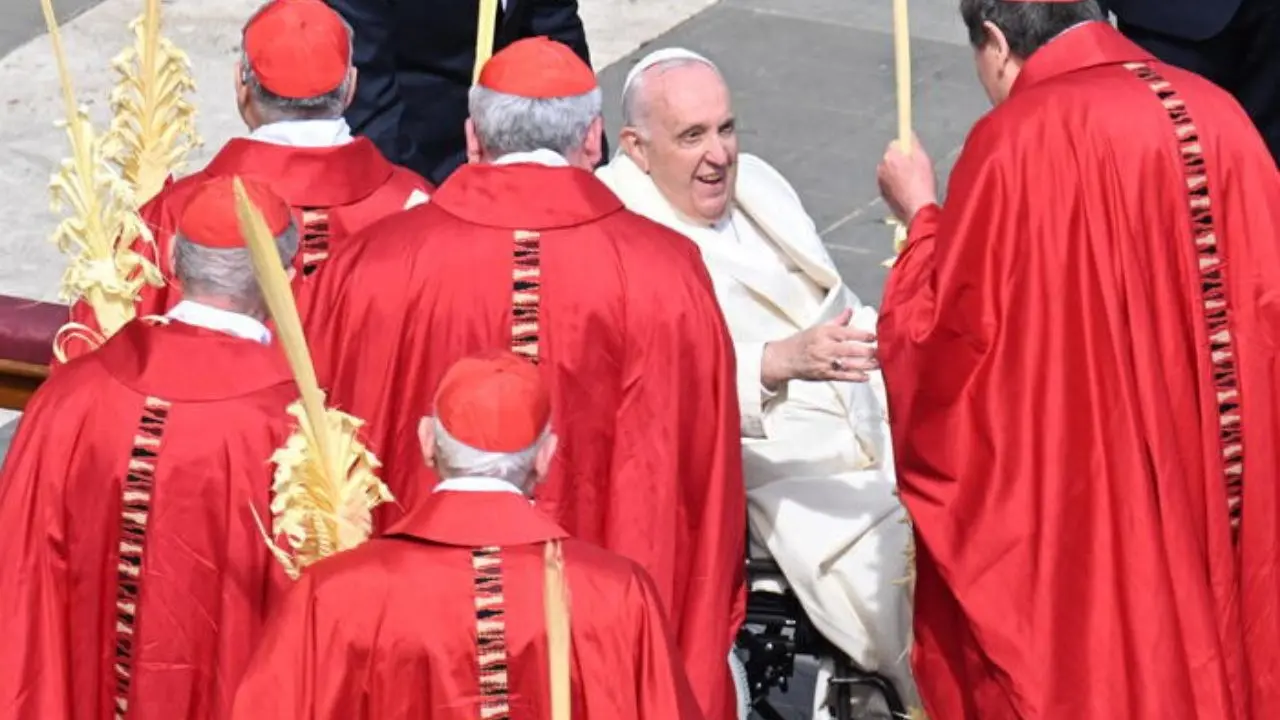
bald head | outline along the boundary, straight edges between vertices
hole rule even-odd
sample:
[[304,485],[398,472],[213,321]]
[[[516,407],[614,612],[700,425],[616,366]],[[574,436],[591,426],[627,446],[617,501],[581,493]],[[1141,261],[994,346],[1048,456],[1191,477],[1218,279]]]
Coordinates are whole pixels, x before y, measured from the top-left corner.
[[643,129],[644,121],[647,114],[647,106],[655,92],[651,91],[652,85],[670,72],[688,68],[693,68],[704,76],[712,73],[722,86],[724,84],[718,69],[711,61],[697,54],[679,49],[671,49],[658,51],[645,58],[632,69],[625,82],[622,99],[623,124]]
[[723,77],[709,60],[685,51],[658,51],[669,53],[666,57],[641,61],[629,78],[623,96],[624,126],[621,135],[621,149],[648,175],[675,210],[690,221],[711,225],[724,218],[731,209],[738,151],[735,121],[729,91]]

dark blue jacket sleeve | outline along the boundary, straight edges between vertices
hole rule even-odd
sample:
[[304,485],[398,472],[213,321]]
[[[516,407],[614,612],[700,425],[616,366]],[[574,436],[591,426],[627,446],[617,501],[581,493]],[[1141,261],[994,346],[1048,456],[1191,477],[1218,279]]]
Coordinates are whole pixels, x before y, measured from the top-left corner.
[[531,2],[530,12],[523,37],[546,36],[569,46],[586,62],[591,63],[584,28],[578,12],[578,2],[574,0],[526,0]]
[[358,71],[356,94],[346,117],[354,132],[369,137],[390,161],[403,165],[412,150],[400,141],[404,102],[397,82],[393,8],[390,0],[326,0],[354,29],[354,63]]

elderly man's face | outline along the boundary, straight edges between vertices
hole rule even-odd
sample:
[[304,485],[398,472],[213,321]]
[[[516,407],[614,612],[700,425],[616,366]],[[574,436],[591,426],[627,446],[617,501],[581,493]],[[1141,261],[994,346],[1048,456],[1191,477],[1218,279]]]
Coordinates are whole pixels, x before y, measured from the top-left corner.
[[657,68],[647,71],[640,89],[644,94],[643,131],[624,138],[624,146],[630,155],[651,177],[666,199],[686,217],[711,223],[722,219],[729,210],[736,178],[738,143],[728,88],[716,70],[701,62],[669,68]]

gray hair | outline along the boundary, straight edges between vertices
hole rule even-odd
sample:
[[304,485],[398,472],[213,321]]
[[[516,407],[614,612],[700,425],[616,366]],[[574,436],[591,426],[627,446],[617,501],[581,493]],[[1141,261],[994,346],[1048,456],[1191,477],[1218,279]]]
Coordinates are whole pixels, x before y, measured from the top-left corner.
[[[344,114],[352,80],[349,61],[347,75],[337,88],[321,95],[309,98],[288,98],[280,96],[265,88],[253,70],[247,53],[243,48],[243,34],[242,30],[241,68],[241,80],[248,90],[251,98],[266,122],[275,122],[288,120],[335,119]],[[346,32],[348,44],[348,58],[354,59],[354,30],[344,18],[340,18]],[[261,12],[270,2],[257,11]]]
[[529,98],[497,92],[475,84],[469,91],[469,111],[479,142],[488,154],[495,157],[512,153],[548,149],[565,156],[583,147],[592,123],[601,115],[602,93],[598,87],[585,94],[559,98]]
[[1038,49],[1069,28],[1083,22],[1107,19],[1096,0],[1080,0],[1076,2],[1012,2],[1005,0],[960,0],[960,11],[968,31],[970,43],[976,48],[982,47],[989,39],[984,23],[990,22],[1004,33],[1014,56],[1024,59],[1029,58]]
[[433,418],[436,452],[436,469],[443,479],[463,476],[492,478],[505,481],[524,489],[534,471],[537,454],[549,434],[549,426],[529,448],[509,453],[493,452],[476,449],[454,438],[437,418]]
[[[196,244],[179,235],[174,240],[174,262],[175,274],[186,295],[193,296],[216,297],[230,302],[238,312],[253,313],[262,312],[263,300],[247,248],[211,248]],[[291,221],[288,228],[275,239],[282,264],[287,268],[292,264],[299,247],[299,230]]]
[[707,60],[688,57],[674,57],[670,59],[658,61],[637,74],[624,89],[622,99],[622,120],[624,126],[635,128],[643,133],[646,129],[644,124],[648,114],[649,98],[644,96],[645,80],[646,76],[655,75],[679,68],[700,65],[708,67],[719,74],[719,69]]

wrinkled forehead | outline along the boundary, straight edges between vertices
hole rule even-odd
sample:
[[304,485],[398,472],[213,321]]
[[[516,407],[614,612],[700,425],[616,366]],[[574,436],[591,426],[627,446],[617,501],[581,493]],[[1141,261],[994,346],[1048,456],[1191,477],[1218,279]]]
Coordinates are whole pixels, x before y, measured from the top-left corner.
[[641,90],[646,96],[649,123],[677,132],[694,125],[718,126],[732,118],[731,98],[726,83],[715,68],[699,61],[683,64],[653,67],[644,72]]

